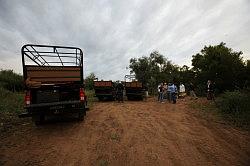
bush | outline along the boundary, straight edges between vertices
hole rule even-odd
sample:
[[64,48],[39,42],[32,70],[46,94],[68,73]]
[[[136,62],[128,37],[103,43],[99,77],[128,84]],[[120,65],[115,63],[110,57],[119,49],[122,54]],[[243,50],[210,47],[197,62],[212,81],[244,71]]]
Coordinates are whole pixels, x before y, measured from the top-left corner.
[[206,84],[198,84],[195,89],[196,95],[199,96],[204,96],[202,97],[206,96]]
[[4,87],[3,88],[8,90],[11,91],[15,92],[16,91],[22,91],[23,89],[23,79],[21,75],[15,73],[11,70],[0,70],[0,87]]
[[216,103],[221,112],[235,124],[235,125],[243,127],[249,127],[250,119],[250,94],[246,92],[235,91],[231,92],[227,91],[228,92],[223,93],[218,99]]
[[0,88],[0,113],[19,113],[23,111],[24,99],[24,94],[22,93],[14,93],[5,89],[1,87]]

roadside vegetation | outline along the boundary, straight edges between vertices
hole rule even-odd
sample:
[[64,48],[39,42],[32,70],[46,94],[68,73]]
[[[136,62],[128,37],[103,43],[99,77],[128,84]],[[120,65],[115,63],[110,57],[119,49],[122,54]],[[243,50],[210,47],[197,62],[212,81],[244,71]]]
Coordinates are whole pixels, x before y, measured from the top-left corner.
[[219,111],[223,116],[226,119],[230,122],[239,127],[244,127],[242,128],[250,129],[250,93],[246,91],[234,91],[232,92],[228,91],[224,93],[217,99],[216,104],[216,105],[219,109],[218,108]]
[[246,88],[250,86],[250,60],[244,61],[242,57],[242,52],[233,51],[231,48],[226,47],[226,44],[222,42],[223,43],[213,46],[206,46],[198,53],[192,56],[192,68],[185,65],[183,66],[179,66],[173,63],[165,57],[168,55],[163,55],[156,51],[152,52],[149,56],[145,56],[138,58],[134,58],[130,59],[129,69],[130,68],[132,73],[134,73],[139,81],[147,85],[150,93],[157,91],[157,85],[163,82],[170,83],[168,82],[179,84],[181,81],[188,89],[191,82],[194,84],[196,92],[199,96],[205,96],[206,92],[206,85],[208,80],[212,80],[215,84],[216,90],[216,94],[221,94],[227,90],[232,91],[241,89]]
[[85,92],[87,96],[88,106],[91,108],[92,107],[94,102],[98,100],[93,96],[95,95],[94,90],[90,90],[88,89],[86,90],[85,91]]
[[23,103],[23,83],[22,76],[13,72],[12,70],[1,70],[0,73],[0,113],[5,113],[9,112],[12,113],[17,113],[22,111]]
[[[205,113],[212,113],[219,117],[221,116],[229,122],[232,122],[234,125],[245,128],[249,128],[250,118],[249,119],[250,111],[250,60],[243,60],[241,51],[237,52],[232,49],[227,47],[225,43],[221,42],[220,44],[213,46],[206,46],[198,53],[192,56],[192,68],[185,65],[183,66],[179,66],[174,64],[160,53],[156,51],[151,53],[149,56],[144,56],[140,58],[134,58],[130,59],[129,69],[131,69],[131,73],[135,73],[137,79],[147,85],[150,93],[153,94],[157,94],[157,85],[162,82],[179,84],[181,81],[185,86],[188,92],[190,83],[194,83],[196,94],[201,97],[205,97],[206,93],[207,81],[211,79],[215,86],[215,90],[216,102],[210,102],[202,103],[194,102],[190,104]],[[207,116],[209,114],[203,114]]]
[[7,90],[2,87],[0,87],[0,132],[9,131],[7,130],[11,129],[13,124],[15,123],[19,123],[20,121],[20,120],[17,115],[23,111],[23,102],[24,94],[20,92],[14,92]]
[[18,74],[17,74],[11,70],[0,70],[0,87],[1,87],[7,90],[14,92],[18,92],[23,91],[23,79],[22,75]]
[[[152,96],[157,94],[157,85],[162,82],[179,84],[181,81],[185,86],[188,92],[190,83],[194,83],[196,93],[200,96],[206,96],[206,84],[207,80],[212,80],[215,84],[215,91],[216,101],[214,105],[209,102],[204,105],[198,106],[196,102],[194,107],[198,107],[202,110],[214,110],[231,122],[237,126],[249,128],[250,118],[250,60],[243,61],[242,52],[233,51],[231,48],[226,47],[224,42],[214,46],[206,46],[198,53],[192,56],[192,68],[185,65],[180,67],[164,57],[167,57],[156,51],[152,52],[149,56],[143,56],[139,58],[131,58],[129,63],[130,73],[135,74],[137,79],[148,87],[149,92]],[[0,70],[0,103],[1,125],[3,120],[22,111],[23,103],[23,80],[21,75],[15,73],[11,70]],[[94,73],[90,73],[90,75],[86,77],[85,82],[86,93],[88,97],[88,104],[91,108],[96,100],[94,96],[93,84],[96,77]]]
[[194,109],[199,111],[200,116],[209,121],[215,121],[219,123],[225,123],[234,126],[242,128],[246,130],[250,130],[250,93],[246,91],[226,91],[216,98],[215,101],[207,101],[204,97],[204,100],[200,101],[194,100],[189,104],[190,108]]

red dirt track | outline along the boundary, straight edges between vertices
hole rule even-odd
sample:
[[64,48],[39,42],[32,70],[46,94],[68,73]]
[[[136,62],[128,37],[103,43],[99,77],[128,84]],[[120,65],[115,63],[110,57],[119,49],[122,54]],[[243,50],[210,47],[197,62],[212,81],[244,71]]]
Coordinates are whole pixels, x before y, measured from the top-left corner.
[[[206,120],[199,116],[198,111],[191,109],[187,104],[191,101],[187,99],[181,101],[179,100],[176,105],[168,103],[159,103],[150,98],[148,101],[125,101],[124,103],[108,102],[96,102],[85,118],[84,122],[76,122],[75,120],[55,121],[57,122],[50,121],[43,125],[37,127],[30,122],[19,126],[11,133],[1,134],[0,147],[0,165],[104,165],[208,165],[250,165],[250,137],[249,132],[240,130],[227,125]],[[202,98],[196,101],[201,103]]]

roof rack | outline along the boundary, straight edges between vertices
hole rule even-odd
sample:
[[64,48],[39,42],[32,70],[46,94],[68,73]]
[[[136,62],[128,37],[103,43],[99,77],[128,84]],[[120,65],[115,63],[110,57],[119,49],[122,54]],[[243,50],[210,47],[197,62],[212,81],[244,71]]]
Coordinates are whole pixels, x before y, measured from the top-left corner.
[[136,75],[125,75],[124,79],[126,83],[126,79],[133,80],[131,79],[136,79]]
[[23,64],[24,66],[27,62],[32,63],[33,65],[44,66],[82,66],[83,64],[83,53],[81,49],[76,47],[53,46],[47,45],[37,45],[27,44],[22,47],[22,54]]

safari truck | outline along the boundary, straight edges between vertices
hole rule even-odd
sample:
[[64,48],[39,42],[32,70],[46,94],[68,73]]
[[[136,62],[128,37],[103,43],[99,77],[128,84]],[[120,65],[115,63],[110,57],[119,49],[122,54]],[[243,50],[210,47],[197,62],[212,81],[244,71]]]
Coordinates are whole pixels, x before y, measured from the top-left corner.
[[135,75],[125,75],[125,83],[124,81],[125,87],[125,92],[128,100],[143,100],[144,96],[145,98],[146,90],[142,83],[138,81],[135,79]]
[[32,117],[32,120],[37,124],[42,123],[47,115],[60,114],[76,114],[79,120],[83,120],[87,109],[87,97],[84,92],[83,75],[83,51],[79,48],[71,47],[40,45],[33,45],[29,44],[23,46],[21,50],[23,70],[23,74],[25,85],[25,106],[26,112],[18,116],[21,117]]
[[108,100],[115,100],[116,96],[116,93],[114,83],[111,81],[102,81],[104,80],[98,81],[99,80],[95,81],[94,82],[94,86],[95,94],[95,98],[96,96],[99,100],[100,101],[107,99]]

